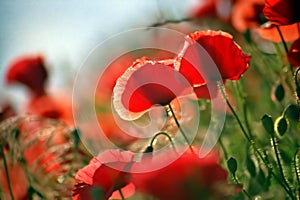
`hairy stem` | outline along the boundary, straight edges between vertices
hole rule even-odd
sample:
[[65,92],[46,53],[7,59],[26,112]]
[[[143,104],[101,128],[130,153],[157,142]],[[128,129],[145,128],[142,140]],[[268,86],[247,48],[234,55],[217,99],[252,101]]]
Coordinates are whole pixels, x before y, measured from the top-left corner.
[[[248,141],[251,146],[262,161],[264,164],[268,169],[272,169],[272,167],[269,162],[265,159],[262,153],[256,146],[256,145],[255,141],[251,138],[250,138],[240,120],[238,116],[233,108],[230,103],[225,93],[222,83],[219,80],[218,82],[218,86],[224,99],[225,99],[226,103],[230,109],[238,123],[242,132]],[[296,199],[295,198],[292,192],[281,180],[272,170],[271,173],[275,179],[284,189],[292,199]]]
[[184,138],[184,139],[188,145],[190,150],[191,150],[191,152],[195,154],[195,152],[191,146],[189,141],[185,133],[180,125],[180,123],[179,123],[172,107],[171,104],[168,104],[168,106],[172,115],[177,126],[181,133]]

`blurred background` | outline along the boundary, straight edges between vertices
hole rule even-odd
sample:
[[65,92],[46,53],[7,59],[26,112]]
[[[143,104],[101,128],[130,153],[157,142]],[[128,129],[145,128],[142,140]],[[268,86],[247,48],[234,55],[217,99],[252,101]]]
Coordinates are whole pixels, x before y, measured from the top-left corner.
[[184,1],[180,0],[130,0],[96,1],[88,3],[84,3],[80,0],[58,1],[50,1],[42,0],[37,2],[32,0],[18,2],[10,1],[1,2],[0,11],[0,27],[1,25],[0,37],[0,103],[7,101],[13,102],[18,110],[22,101],[27,101],[23,86],[17,85],[9,86],[9,89],[5,84],[5,72],[10,63],[20,56],[33,55],[43,55],[45,59],[50,75],[48,81],[47,89],[51,94],[51,91],[63,90],[71,93],[73,80],[81,64],[95,46],[113,35],[134,28],[143,27],[169,20],[179,20],[187,17],[193,8],[201,6],[202,1],[196,0],[188,0]]

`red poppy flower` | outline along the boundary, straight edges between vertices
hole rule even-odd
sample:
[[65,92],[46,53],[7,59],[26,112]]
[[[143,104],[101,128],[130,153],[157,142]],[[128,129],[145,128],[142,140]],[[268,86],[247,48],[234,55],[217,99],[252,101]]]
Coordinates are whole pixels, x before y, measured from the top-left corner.
[[44,94],[45,92],[45,85],[47,78],[47,71],[45,67],[43,57],[39,56],[33,56],[31,57],[23,57],[14,61],[9,67],[6,77],[7,82],[10,83],[16,82],[21,83],[27,86],[32,92],[35,96],[39,96]]
[[195,5],[191,5],[194,6],[190,9],[191,17],[195,18],[208,17],[217,17],[222,20],[225,21],[227,21],[228,20],[230,16],[231,6],[231,1],[229,0],[198,0]]
[[200,1],[196,2],[200,5],[193,6],[192,10],[191,11],[193,17],[198,18],[205,16],[214,16],[216,15],[216,11],[215,6],[216,0],[207,0],[205,1]]
[[173,162],[169,165],[165,167],[155,171],[145,173],[135,174],[132,175],[132,179],[137,188],[140,192],[154,196],[161,200],[180,200],[184,199],[188,200],[197,199],[224,199],[226,191],[221,191],[218,189],[226,187],[220,187],[220,185],[227,185],[227,171],[225,170],[218,164],[219,158],[217,153],[213,152],[203,158],[199,158],[198,155],[190,153],[186,153]]
[[30,114],[32,114],[43,117],[55,119],[59,119],[63,121],[69,125],[73,125],[74,123],[73,119],[72,106],[71,98],[65,96],[61,94],[56,94],[56,96],[51,96],[47,94],[45,94],[40,96],[32,98],[26,108],[26,112]]
[[174,60],[153,61],[146,58],[142,58],[137,60],[118,80],[114,89],[113,103],[118,113],[123,119],[130,120],[138,118],[154,105],[161,105],[163,106],[168,104],[178,95],[182,93],[185,89],[189,87],[188,83],[182,75],[173,69],[174,64]]
[[129,191],[123,191],[122,188],[129,184],[129,174],[110,167],[105,164],[109,164],[119,168],[124,168],[128,167],[133,160],[133,155],[130,151],[123,152],[116,150],[109,150],[92,159],[88,165],[78,171],[75,178],[79,184],[76,184],[73,190],[73,199],[82,199],[86,200],[91,199],[95,199],[94,196],[96,190],[99,195],[97,199],[108,199],[112,195],[115,190],[121,189],[125,197],[129,195],[133,194],[133,188]]
[[248,29],[250,29],[259,26],[260,22],[260,15],[262,12],[264,5],[265,1],[263,0],[238,0],[234,5],[232,11],[232,16],[231,18],[232,24],[236,30],[240,32],[244,32]]
[[300,22],[300,14],[299,10],[300,6],[300,1],[298,0],[266,0],[264,9],[263,10],[264,14],[266,17],[272,24],[277,25],[285,25],[292,24],[298,22]]
[[[269,40],[273,42],[282,42],[281,38],[276,27],[269,22],[267,22],[260,27],[254,30],[261,36],[259,37],[261,37],[267,40]],[[279,26],[278,28],[279,28],[286,42],[290,42],[295,40],[299,37],[298,30],[298,25],[296,22],[295,24]]]
[[[238,80],[243,73],[249,68],[250,56],[244,54],[241,49],[233,40],[230,34],[220,31],[213,31],[209,30],[207,31],[198,31],[188,35],[184,46],[177,59],[180,64],[174,67],[189,80],[190,84],[194,86],[197,90],[201,89],[198,87],[207,87],[207,83],[213,83],[219,80],[225,79],[234,80]],[[196,93],[200,98],[202,94],[196,91]]]
[[295,67],[300,66],[300,38],[296,40],[292,45],[288,53],[288,59],[292,66],[293,65]]

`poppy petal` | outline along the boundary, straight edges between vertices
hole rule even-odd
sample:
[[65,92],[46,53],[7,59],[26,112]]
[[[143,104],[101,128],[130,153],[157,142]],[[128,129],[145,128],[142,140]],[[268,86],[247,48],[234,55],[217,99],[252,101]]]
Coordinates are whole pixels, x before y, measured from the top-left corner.
[[144,58],[143,59],[139,59],[130,67],[126,71],[118,80],[114,89],[113,102],[114,106],[120,117],[126,120],[131,120],[136,119],[142,115],[154,105],[166,105],[172,101],[175,97],[183,92],[189,85],[185,78],[173,68],[175,60],[152,61]]
[[[92,159],[88,165],[78,171],[75,177],[78,183],[74,186],[73,193],[73,199],[84,199],[89,198],[90,193],[93,188],[97,188],[101,189],[101,191],[105,193],[105,199],[109,198],[115,190],[122,188],[130,183],[127,177],[128,173],[120,171],[110,167],[105,164],[111,164],[120,167],[120,166],[125,167],[133,161],[133,153],[126,151],[122,152],[117,149],[112,150],[108,150],[97,156]],[[132,189],[130,192],[133,193]]]
[[243,33],[244,32],[248,29],[252,29],[250,28],[257,27],[260,23],[260,13],[262,13],[265,1],[263,0],[238,0],[234,5],[232,11],[232,16],[231,18],[232,24],[236,30]]
[[300,14],[299,10],[300,6],[300,1],[298,0],[266,0],[264,9],[263,10],[264,14],[269,21],[273,24],[278,26],[283,25],[294,24],[292,23],[300,22]]
[[[260,27],[255,29],[254,31],[258,33],[262,38],[273,42],[280,42],[282,41],[277,29],[276,26],[273,25],[269,22],[267,22]],[[279,28],[286,42],[290,42],[295,40],[299,37],[298,30],[298,25],[296,22],[295,24],[279,26],[278,28]]]
[[170,199],[175,200],[188,199],[186,200],[195,199],[212,199],[224,199],[224,191],[220,191],[215,188],[216,184],[227,184],[227,177],[228,173],[218,164],[219,160],[218,152],[210,152],[206,157],[200,158],[195,154],[189,153],[187,152],[182,155],[176,160],[169,165],[158,170],[144,173],[137,173],[132,175],[133,182],[138,190],[143,193],[152,195],[161,200],[166,200]]
[[44,94],[45,92],[45,83],[48,75],[44,63],[43,57],[39,56],[31,56],[26,57],[23,57],[16,60],[9,66],[6,76],[6,80],[8,84],[16,82],[21,83],[25,85],[30,88],[33,93],[38,96]]
[[244,54],[239,46],[234,42],[232,37],[230,34],[220,31],[215,31],[209,30],[207,31],[198,31],[187,36],[186,42],[183,48],[178,57],[180,63],[179,67],[175,68],[181,73],[189,80],[192,85],[202,85],[207,82],[214,82],[223,79],[238,80],[243,73],[249,68],[250,56]]
[[209,84],[205,84],[200,86],[194,86],[194,88],[193,88],[195,93],[199,99],[202,98],[208,99],[212,99],[216,97],[218,93],[218,88],[217,83],[207,83]]

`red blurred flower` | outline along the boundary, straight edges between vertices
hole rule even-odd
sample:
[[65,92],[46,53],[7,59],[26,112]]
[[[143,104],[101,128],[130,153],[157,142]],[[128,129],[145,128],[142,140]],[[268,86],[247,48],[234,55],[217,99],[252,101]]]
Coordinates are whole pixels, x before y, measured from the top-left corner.
[[[273,42],[282,42],[281,38],[277,29],[275,25],[273,25],[269,22],[267,22],[260,27],[254,30],[261,36],[261,37],[267,40],[269,40]],[[288,42],[296,40],[299,36],[298,29],[298,25],[296,22],[295,24],[279,26],[278,28],[279,28],[283,36],[285,41]]]
[[291,65],[293,65],[295,67],[300,66],[300,38],[298,38],[292,45],[288,53],[288,59]]
[[238,0],[234,5],[232,11],[232,19],[231,17],[232,24],[236,30],[240,32],[244,32],[248,29],[250,29],[259,26],[261,22],[261,16],[264,5],[265,0]]
[[266,17],[272,24],[277,25],[285,25],[292,24],[298,22],[300,22],[300,14],[299,10],[300,6],[300,1],[298,0],[266,0],[265,2],[265,6],[263,10],[264,14]]
[[[198,31],[188,35],[184,46],[177,59],[180,64],[174,67],[175,69],[185,76],[194,87],[200,90],[198,87],[207,87],[207,84],[213,83],[219,80],[225,79],[234,80],[238,80],[243,73],[249,68],[250,56],[244,54],[239,46],[234,42],[232,37],[230,34],[220,31],[215,31],[209,30],[207,31]],[[197,97],[208,96],[204,93],[200,93],[196,91]]]
[[47,78],[47,73],[44,62],[43,57],[39,56],[30,56],[26,57],[23,57],[16,60],[9,66],[6,78],[7,83],[12,83],[16,82],[21,83],[27,86],[35,96],[39,96],[44,94],[45,92],[45,85]]
[[56,94],[55,96],[51,96],[48,94],[46,92],[45,86],[48,75],[47,70],[46,70],[43,57],[39,56],[34,57],[23,57],[17,60],[10,65],[7,74],[6,79],[9,84],[14,83],[21,83],[28,87],[33,95],[30,99],[28,104],[25,109],[27,114],[32,114],[44,117],[56,119],[60,119],[70,125],[73,125],[73,120],[72,105],[71,98],[64,96],[66,95]]
[[95,102],[95,107],[96,109],[98,122],[103,132],[109,139],[111,141],[115,144],[120,147],[124,147],[132,143],[136,138],[129,135],[124,132],[117,124],[113,115],[111,108],[111,100],[113,89],[115,85],[117,80],[136,59],[134,55],[126,54],[121,56],[112,62],[104,71],[99,79],[96,91]]
[[184,82],[182,75],[173,69],[174,60],[153,61],[146,58],[142,58],[133,63],[127,70],[118,80],[114,89],[114,105],[120,116],[124,119],[136,119],[149,109],[154,105],[161,105],[163,106],[169,104],[175,97],[183,92],[188,86],[188,84]]
[[65,96],[61,94],[56,94],[55,96],[51,96],[47,94],[44,95],[32,98],[29,102],[26,108],[26,112],[30,114],[32,114],[43,117],[62,120],[69,125],[73,125],[74,123],[73,119],[72,106],[71,98]]
[[191,12],[193,17],[198,18],[205,16],[214,16],[216,15],[216,11],[215,6],[216,0],[212,0],[200,1],[200,0],[196,3],[200,4],[192,7],[193,10]]
[[[73,199],[82,199],[86,200],[91,199],[95,199],[94,195],[96,190],[100,196],[97,197],[97,199],[108,199],[112,195],[114,191],[121,189],[125,197],[133,194],[133,188],[128,191],[123,190],[122,188],[129,184],[129,174],[110,167],[111,166],[124,169],[130,166],[130,165],[133,160],[133,155],[130,151],[123,152],[116,150],[108,150],[103,153],[92,159],[88,165],[78,171],[75,178],[79,184],[76,184],[73,190]],[[105,164],[109,164],[110,166],[108,166]]]
[[194,6],[190,9],[190,14],[192,18],[212,17],[216,17],[224,21],[226,21],[229,19],[230,15],[231,7],[232,5],[231,0],[198,0]]
[[226,195],[226,191],[219,191],[225,188],[221,186],[227,185],[227,171],[222,168],[218,163],[219,157],[215,151],[203,158],[199,158],[198,155],[190,153],[186,153],[173,162],[169,165],[165,167],[155,171],[145,173],[135,174],[132,175],[132,179],[137,189],[142,192],[156,197],[161,200],[180,200],[184,199],[188,200],[197,199],[224,199]]

